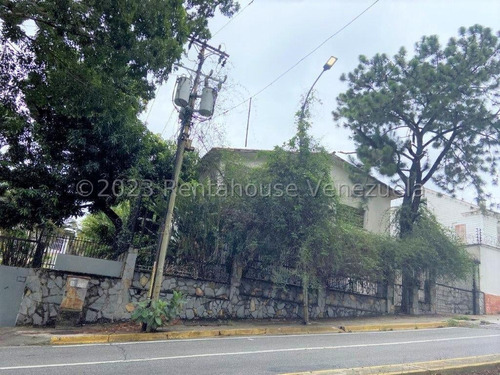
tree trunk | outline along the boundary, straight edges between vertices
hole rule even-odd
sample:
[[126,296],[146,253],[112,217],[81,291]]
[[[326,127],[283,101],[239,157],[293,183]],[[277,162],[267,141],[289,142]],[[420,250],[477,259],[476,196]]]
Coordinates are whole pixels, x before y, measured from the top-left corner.
[[33,256],[32,267],[35,268],[41,268],[43,264],[43,258],[45,247],[45,243],[43,242],[43,238],[45,233],[45,229],[46,228],[42,227],[39,237],[37,239],[35,251]]
[[407,268],[403,268],[402,273],[402,295],[401,308],[401,312],[409,315],[412,309],[413,293],[414,278],[412,272]]
[[119,252],[119,245],[123,229],[123,222],[119,215],[114,212],[109,206],[105,205],[104,205],[100,207],[103,213],[110,219],[112,223],[115,228],[115,234],[113,244],[113,253],[116,254]]
[[[400,237],[401,238],[411,235],[415,221],[417,220],[420,201],[420,196],[413,199],[414,191],[412,188],[403,199],[403,203],[400,209],[399,217]],[[413,270],[408,266],[402,265],[402,290],[401,313],[410,314],[412,307],[413,296],[414,276]],[[414,201],[418,198],[418,202]]]
[[[116,244],[114,248],[114,254],[113,258],[117,259],[116,258],[123,253],[127,251],[133,243],[137,220],[139,216],[142,203],[142,192],[133,203],[133,208],[128,219],[126,228],[122,229],[121,234],[115,238]],[[122,225],[123,228],[123,222]]]

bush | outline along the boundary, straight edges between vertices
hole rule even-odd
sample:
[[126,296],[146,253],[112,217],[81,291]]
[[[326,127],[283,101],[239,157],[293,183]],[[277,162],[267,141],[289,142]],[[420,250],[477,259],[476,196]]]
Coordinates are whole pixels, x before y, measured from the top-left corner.
[[168,324],[177,316],[184,301],[182,293],[174,291],[173,296],[169,301],[163,300],[152,301],[150,300],[143,301],[136,304],[136,308],[131,318],[136,321],[146,325],[148,332],[154,332],[160,327]]

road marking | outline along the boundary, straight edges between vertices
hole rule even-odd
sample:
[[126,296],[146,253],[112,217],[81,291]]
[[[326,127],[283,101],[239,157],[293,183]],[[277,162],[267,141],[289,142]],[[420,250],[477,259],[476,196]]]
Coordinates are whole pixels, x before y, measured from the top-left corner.
[[248,355],[306,351],[333,350],[351,348],[358,348],[384,346],[420,344],[423,343],[440,342],[477,339],[486,338],[491,338],[500,337],[500,333],[496,335],[470,336],[451,338],[421,340],[392,342],[385,343],[367,344],[344,345],[332,346],[310,347],[276,349],[236,352],[214,353],[199,354],[159,357],[115,360],[83,362],[50,364],[30,365],[18,366],[0,367],[0,370],[17,370],[41,368],[74,367],[77,366],[86,366],[112,364],[118,364],[142,362],[162,361],[180,359],[232,356]]
[[[404,333],[408,333],[409,330],[398,330],[394,331],[378,331],[334,333],[300,334],[294,334],[290,335],[286,334],[280,335],[269,335],[247,336],[231,337],[217,336],[206,338],[180,339],[155,340],[147,341],[116,342],[114,343],[96,343],[82,344],[52,345],[51,348],[68,348],[77,347],[100,346],[129,345],[148,344],[186,342],[199,341],[230,340],[248,340],[249,337],[256,340],[260,339],[275,338],[306,337],[324,336],[355,335],[393,334]],[[457,327],[445,327],[441,328],[432,328],[413,330],[410,331],[416,333],[418,332],[435,331],[468,329],[469,328]]]

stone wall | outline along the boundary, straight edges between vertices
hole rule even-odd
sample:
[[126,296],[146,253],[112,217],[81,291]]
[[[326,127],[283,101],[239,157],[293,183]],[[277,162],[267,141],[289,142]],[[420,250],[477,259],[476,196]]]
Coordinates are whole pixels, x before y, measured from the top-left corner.
[[[294,286],[288,286],[285,290],[275,287],[270,283],[265,281],[251,280],[243,278],[236,293],[231,294],[230,284],[219,283],[176,277],[167,277],[163,282],[161,296],[168,299],[173,290],[181,291],[185,296],[186,302],[180,315],[182,319],[251,318],[300,318],[302,313],[302,297],[301,288]],[[380,315],[385,313],[386,305],[385,298],[374,297],[331,291],[318,291],[310,293],[310,318]],[[139,301],[145,298],[149,287],[149,273],[140,272],[135,274],[132,286],[129,292],[132,301]]]
[[[186,300],[180,315],[182,319],[275,318],[300,318],[302,314],[302,294],[300,287],[290,286],[285,289],[274,288],[270,282],[244,279],[240,280],[240,285],[231,293],[232,287],[228,284],[178,277],[166,277],[162,285],[161,297],[167,299],[171,297],[173,289],[182,292]],[[122,279],[98,277],[90,277],[82,315],[85,323],[112,321],[130,319],[133,303],[146,299],[150,283],[150,274],[146,272],[135,272],[130,288],[125,288]],[[55,323],[64,294],[67,275],[61,272],[46,270],[30,270],[17,322],[18,325],[50,325]],[[385,298],[322,290],[310,292],[310,318],[335,317],[345,317],[379,315],[386,312],[386,302]]]
[[[302,317],[302,307],[303,299],[301,287],[288,285],[285,289],[274,286],[270,282],[245,278],[231,277],[231,283],[222,283],[176,276],[166,276],[162,286],[161,298],[167,299],[171,297],[174,290],[182,292],[186,300],[180,315],[181,319],[219,319],[238,318],[242,319],[279,318],[297,319]],[[123,278],[90,277],[82,313],[82,320],[87,323],[125,320],[130,318],[134,303],[146,299],[150,284],[150,272],[136,272],[125,263]],[[24,294],[17,320],[17,325],[47,325],[54,324],[59,313],[59,308],[64,296],[68,274],[51,270],[30,270],[27,280]],[[311,319],[322,318],[366,316],[378,315],[394,311],[392,301],[400,298],[397,287],[388,289],[394,289],[394,294],[373,296],[322,289],[310,291],[309,315]],[[469,314],[473,312],[472,291],[437,283],[427,301],[423,290],[417,292],[418,313],[436,313]],[[484,295],[477,293],[480,311],[484,313]]]
[[436,310],[437,313],[448,314],[473,314],[473,293],[472,291],[441,284],[437,284],[436,289],[437,303]]
[[56,272],[49,272],[42,270],[30,269],[26,282],[24,296],[21,302],[20,308],[17,319],[17,325],[40,325],[53,324],[58,315],[59,307],[63,299],[66,276],[64,273]]
[[[68,275],[63,272],[38,269],[31,269],[26,281],[24,296],[22,300],[17,320],[17,325],[51,325],[55,323],[64,294],[66,282]],[[101,277],[93,277],[89,281],[87,294],[83,311],[83,317],[86,322],[107,321],[116,320],[120,313],[123,318],[127,318],[127,311],[123,309],[122,283],[121,279],[116,279]]]

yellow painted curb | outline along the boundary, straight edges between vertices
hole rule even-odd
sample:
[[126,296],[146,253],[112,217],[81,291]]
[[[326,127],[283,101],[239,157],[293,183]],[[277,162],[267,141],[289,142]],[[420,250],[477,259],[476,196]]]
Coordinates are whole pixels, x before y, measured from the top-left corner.
[[142,341],[146,341],[165,340],[169,338],[167,332],[157,332],[155,333],[139,333],[117,334],[110,334],[109,337],[108,342],[113,343],[125,342]]
[[449,359],[424,362],[420,362],[400,364],[384,365],[365,367],[324,370],[300,372],[283,374],[281,375],[369,375],[373,374],[384,375],[397,375],[401,374],[428,375],[438,374],[442,375],[463,374],[468,374],[464,371],[476,370],[494,367],[500,365],[500,355],[489,355]]
[[425,322],[421,323],[399,323],[376,325],[353,325],[344,327],[346,332],[353,332],[376,331],[404,330],[418,329],[435,328],[442,328],[447,326],[447,322]]
[[100,334],[90,335],[65,335],[59,336],[55,335],[51,337],[50,344],[55,345],[84,344],[114,343],[118,342],[137,341],[148,341],[172,339],[180,339],[203,338],[222,336],[274,335],[310,334],[377,331],[383,331],[411,329],[438,328],[445,327],[446,322],[427,322],[425,323],[401,323],[378,325],[361,325],[345,326],[342,330],[333,326],[299,326],[256,328],[232,328],[215,330],[187,331],[178,331],[147,333]]
[[251,328],[247,329],[223,329],[218,332],[222,336],[237,336],[256,335],[265,335],[266,333],[266,329],[264,328]]
[[219,331],[217,330],[207,330],[203,331],[178,331],[168,332],[168,339],[184,339],[203,338],[214,337],[219,336]]
[[307,329],[307,333],[311,334],[326,333],[343,333],[344,331],[336,327],[330,327],[312,326],[307,326],[306,329]]
[[279,327],[267,328],[266,330],[266,334],[275,335],[286,335],[299,334],[303,334],[307,333],[307,328],[304,326],[299,327],[295,327],[291,326],[293,327]]
[[52,336],[50,340],[50,344],[55,345],[78,344],[84,344],[103,343],[107,343],[109,335],[104,335],[70,335],[56,336]]

